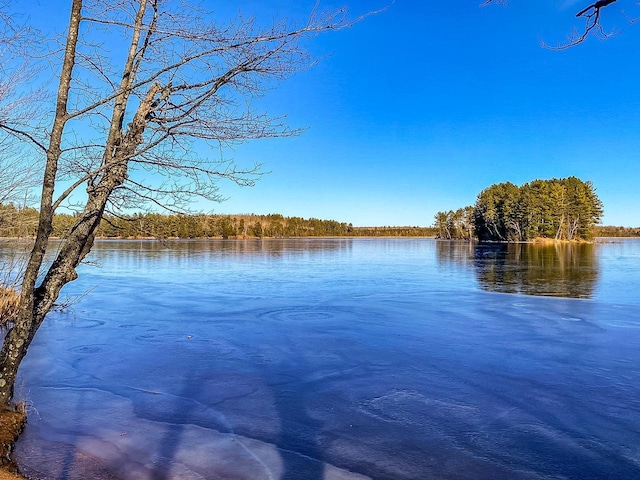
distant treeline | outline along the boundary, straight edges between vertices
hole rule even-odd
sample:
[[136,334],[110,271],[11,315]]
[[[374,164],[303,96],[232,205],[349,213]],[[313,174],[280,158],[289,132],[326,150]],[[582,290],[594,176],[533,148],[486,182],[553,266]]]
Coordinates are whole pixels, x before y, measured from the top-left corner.
[[6,205],[0,204],[0,237],[23,238],[30,237],[34,237],[37,230],[38,220],[38,210],[31,208],[19,208],[11,204]]
[[[109,238],[266,238],[329,236],[371,237],[378,236],[395,237],[436,236],[434,227],[355,227],[349,223],[312,218],[288,217],[279,214],[259,215],[250,214],[234,215],[214,215],[206,214],[184,215],[147,213],[124,216],[105,215],[98,231],[98,237]],[[37,210],[30,208],[20,209],[10,205],[0,205],[0,237],[34,237],[37,227]],[[73,214],[57,214],[54,220],[54,236],[63,238],[76,222]]]
[[[261,215],[169,215],[150,213],[119,217],[107,215],[100,226],[99,235],[106,238],[256,238],[279,237],[341,236],[358,237],[437,237],[447,239],[475,239],[475,207],[467,207],[454,211],[437,213],[435,227],[408,226],[404,227],[355,227],[349,224],[332,220],[306,219],[298,217],[285,217],[279,214]],[[0,204],[0,237],[26,238],[35,236],[38,218],[38,210]],[[640,227],[594,226],[592,235],[600,237],[640,237]],[[62,238],[74,224],[75,219],[73,215],[60,214],[55,217],[53,235]]]
[[548,238],[558,240],[591,240],[597,233],[595,227],[600,221],[603,211],[603,207],[591,182],[585,182],[575,177],[570,177],[563,179],[535,180],[519,187],[509,182],[492,185],[478,194],[475,205],[448,212],[438,212],[435,217],[435,226],[438,231],[437,237],[447,239],[469,239],[476,238],[481,241],[490,241],[513,242],[528,241],[538,238]]
[[640,237],[640,227],[633,227],[611,226],[596,226],[594,230],[597,237]]
[[[377,227],[369,228],[355,227],[349,223],[314,218],[288,217],[279,214],[257,215],[253,214],[231,215],[209,215],[205,214],[189,215],[165,215],[154,213],[148,213],[122,217],[106,216],[99,228],[99,235],[106,238],[119,237],[198,238],[265,238],[333,236],[435,236],[434,228],[404,227]],[[70,217],[67,228],[72,224]]]

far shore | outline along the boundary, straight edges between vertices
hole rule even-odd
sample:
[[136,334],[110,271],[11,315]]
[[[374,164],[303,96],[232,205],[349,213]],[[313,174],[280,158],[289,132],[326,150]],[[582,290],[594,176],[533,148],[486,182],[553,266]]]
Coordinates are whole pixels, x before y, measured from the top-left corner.
[[[604,239],[608,240],[640,238],[639,236],[598,236],[591,240],[577,239],[579,240],[573,240],[546,238],[541,237],[526,241],[493,241],[481,242],[476,239],[440,239],[436,236],[428,235],[415,236],[409,235],[377,235],[373,236],[351,235],[344,235],[342,236],[301,236],[255,237],[248,236],[212,237],[155,237],[151,236],[107,237],[96,237],[96,240],[105,241],[112,240],[116,241],[121,240],[145,240],[168,241],[199,240],[272,240],[295,239],[391,239],[395,238],[402,239],[433,239],[445,241],[466,241],[478,243],[495,244],[553,244],[564,243],[569,244],[573,243],[577,244],[582,243],[598,243]],[[35,237],[4,237],[0,236],[0,240],[14,240],[31,241]],[[51,240],[63,240],[63,237],[53,237],[52,235]]]

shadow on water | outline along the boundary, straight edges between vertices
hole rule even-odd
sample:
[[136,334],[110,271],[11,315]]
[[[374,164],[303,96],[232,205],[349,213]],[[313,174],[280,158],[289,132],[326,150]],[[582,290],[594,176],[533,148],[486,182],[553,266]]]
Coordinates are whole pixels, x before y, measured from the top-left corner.
[[[236,440],[242,444],[242,438],[250,438],[259,439],[267,443],[273,443],[278,450],[283,473],[274,478],[273,473],[266,464],[267,477],[254,477],[255,479],[268,478],[275,480],[324,480],[324,468],[323,453],[317,441],[323,423],[312,418],[307,411],[310,395],[303,383],[296,381],[282,383],[282,377],[276,374],[272,378],[267,372],[265,380],[271,383],[270,388],[280,425],[279,434],[272,436],[268,434],[255,436],[255,430],[249,426],[250,433],[244,431],[247,426],[237,425],[238,431],[234,432],[232,427],[226,433],[242,436]],[[187,425],[202,424],[202,417],[196,400],[204,394],[201,379],[197,376],[188,376],[181,381],[183,386],[166,418],[166,426],[154,453],[154,464],[148,478],[152,480],[170,480],[178,478],[173,468],[188,443],[185,439]],[[248,478],[242,468],[232,473],[240,478]],[[210,477],[204,478],[225,478],[212,473]],[[206,426],[219,429],[221,425],[210,425]]]
[[304,385],[280,384],[271,385],[277,411],[279,415],[281,424],[281,431],[277,444],[280,450],[280,454],[284,469],[283,473],[279,480],[323,480],[324,474],[323,452],[317,442],[321,427],[321,422],[310,417],[307,411],[309,391],[304,391]]
[[[204,371],[188,374],[179,381],[181,385],[175,399],[167,405],[168,410],[159,417],[166,424],[154,450],[154,461],[148,476],[149,480],[170,480],[183,477],[173,468],[182,462],[181,457],[191,444],[186,430],[192,425],[214,429],[238,438],[233,442],[243,444],[248,438],[275,445],[281,462],[281,473],[275,477],[268,461],[265,467],[267,473],[265,477],[260,476],[252,477],[257,480],[261,478],[277,480],[323,480],[325,476],[324,455],[318,441],[322,428],[322,421],[312,418],[308,410],[314,390],[299,376],[301,365],[278,365],[274,371],[262,371],[263,381],[269,385],[270,396],[273,400],[279,428],[276,434],[262,432],[258,426],[245,423],[248,419],[235,419],[235,425],[220,423],[206,412],[210,394],[203,389],[208,375]],[[232,478],[247,478],[248,471],[239,466],[227,470],[225,466],[218,472],[198,471],[207,478],[228,478],[224,475],[238,475]],[[290,375],[284,383],[282,373],[279,369],[286,371]],[[220,415],[225,416],[223,406]],[[245,448],[252,448],[248,443]]]
[[[76,444],[71,445],[66,445],[64,449],[64,454],[62,458],[62,463],[60,475],[56,478],[59,480],[68,480],[73,477],[73,472],[76,461]],[[77,407],[75,411],[78,412],[82,412],[87,405],[84,395],[81,394],[78,399]],[[79,419],[76,412],[76,419],[75,424]]]
[[177,455],[181,448],[185,431],[185,426],[189,423],[195,402],[202,390],[201,383],[191,376],[186,376],[182,381],[182,388],[173,406],[173,411],[171,415],[166,418],[167,425],[162,438],[159,443],[155,457],[154,468],[150,476],[150,480],[169,480],[173,478],[170,473],[171,466],[176,459]]
[[[109,471],[108,467],[96,461],[89,455],[84,454],[80,446],[80,435],[67,442],[63,441],[34,442],[28,441],[23,450],[41,458],[41,462],[36,465],[24,466],[18,457],[21,473],[29,478],[52,480],[75,480],[80,478],[85,479],[115,480],[119,479]],[[88,398],[91,389],[79,389],[68,401],[73,405],[70,409],[73,413],[65,419],[72,426],[81,425],[83,421],[83,412],[91,408],[92,401]],[[33,427],[27,423],[26,432]],[[29,415],[35,415],[32,411]]]
[[599,267],[596,252],[597,246],[593,244],[571,244],[561,243],[548,245],[528,244],[480,244],[456,241],[438,241],[436,245],[438,261],[442,264],[450,264],[473,270],[480,287],[484,290],[505,293],[517,293],[529,295],[577,298],[590,298],[593,294],[599,278]]

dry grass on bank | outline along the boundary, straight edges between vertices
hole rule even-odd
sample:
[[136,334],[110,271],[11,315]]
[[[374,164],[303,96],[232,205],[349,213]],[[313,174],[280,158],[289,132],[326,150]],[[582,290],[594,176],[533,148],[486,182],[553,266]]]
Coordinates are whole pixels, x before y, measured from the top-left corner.
[[17,315],[17,310],[19,299],[19,294],[12,288],[8,288],[0,285],[0,327],[14,321]]
[[536,237],[530,242],[537,245],[549,245],[564,244],[587,243],[592,243],[585,240],[580,239],[568,240],[543,237]]
[[5,470],[0,470],[0,480],[14,480],[18,479],[23,480],[27,477],[23,477],[14,473],[8,472]]
[[[13,446],[23,428],[26,417],[25,410],[20,408],[16,411],[7,411],[0,409],[0,480],[10,480],[23,479],[24,477],[17,475],[17,466],[11,461],[10,456]],[[0,286],[0,327],[14,321],[17,314],[17,308],[19,300],[19,295],[14,289]]]
[[8,411],[0,410],[0,480],[12,480],[26,478],[21,476],[17,475],[17,467],[10,459],[10,454],[14,444],[23,428],[26,417],[25,409],[18,409],[18,411]]

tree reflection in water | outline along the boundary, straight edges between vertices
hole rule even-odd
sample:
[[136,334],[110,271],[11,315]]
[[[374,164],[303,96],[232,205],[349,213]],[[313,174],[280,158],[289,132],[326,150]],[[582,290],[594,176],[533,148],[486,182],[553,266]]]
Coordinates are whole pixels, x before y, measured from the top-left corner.
[[480,287],[484,290],[506,293],[517,293],[530,295],[578,298],[589,298],[593,295],[599,276],[599,268],[597,258],[597,244],[587,244],[559,243],[544,245],[523,243],[517,244],[479,244],[471,242],[451,241],[437,241],[436,246],[438,261],[442,264],[454,265],[468,269],[473,268]]

